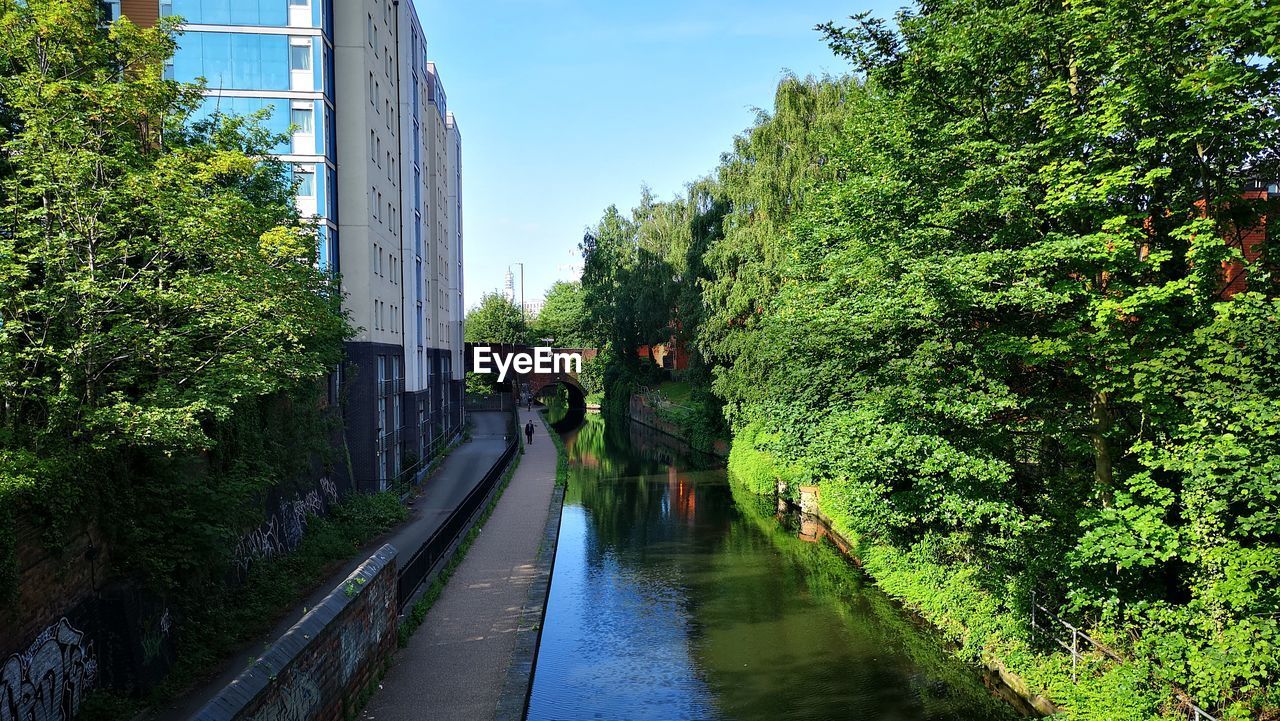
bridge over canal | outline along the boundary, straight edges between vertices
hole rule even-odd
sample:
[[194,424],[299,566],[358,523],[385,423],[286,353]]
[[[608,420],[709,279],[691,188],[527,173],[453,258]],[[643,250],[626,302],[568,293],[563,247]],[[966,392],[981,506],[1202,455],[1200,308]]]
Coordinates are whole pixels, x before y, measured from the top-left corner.
[[[585,392],[578,378],[577,367],[573,364],[549,362],[542,368],[535,367],[524,373],[517,372],[514,367],[507,373],[506,380],[513,381],[520,393],[538,397],[558,386],[564,387],[568,393],[570,405],[576,408],[585,408]],[[518,358],[525,355],[531,359],[539,352],[547,353],[546,347],[537,347],[520,344],[496,344],[466,343],[465,355],[467,372],[476,372],[476,349],[487,349],[488,353],[481,352],[483,358]],[[580,355],[583,364],[596,357],[599,351],[595,348],[550,347],[549,359],[575,354]],[[488,371],[496,373],[494,361],[488,360]]]

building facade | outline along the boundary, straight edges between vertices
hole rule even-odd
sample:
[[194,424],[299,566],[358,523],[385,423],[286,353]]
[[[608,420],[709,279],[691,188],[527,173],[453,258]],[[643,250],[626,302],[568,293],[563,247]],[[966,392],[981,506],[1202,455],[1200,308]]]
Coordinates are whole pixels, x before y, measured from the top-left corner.
[[461,186],[461,140],[434,63],[428,62],[426,37],[411,0],[121,0],[110,7],[142,25],[162,17],[181,16],[184,30],[165,75],[179,81],[205,83],[207,98],[194,121],[216,115],[261,113],[262,123],[283,138],[271,151],[287,164],[297,187],[297,206],[302,215],[316,218],[319,235],[318,264],[340,275],[345,309],[358,332],[347,345],[347,362],[333,373],[334,399],[341,403],[353,485],[363,491],[383,490],[401,476],[413,474],[460,432],[463,423]]

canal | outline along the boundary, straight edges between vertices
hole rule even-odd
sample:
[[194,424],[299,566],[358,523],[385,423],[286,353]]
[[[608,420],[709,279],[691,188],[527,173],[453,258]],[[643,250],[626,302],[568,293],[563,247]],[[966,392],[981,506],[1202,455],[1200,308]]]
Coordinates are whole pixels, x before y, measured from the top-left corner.
[[948,655],[936,635],[911,619],[865,579],[830,543],[776,513],[767,502],[735,489],[722,469],[681,452],[675,440],[635,423],[611,429],[600,415],[590,414],[563,435],[571,464],[546,618],[540,642],[527,718],[536,721],[588,719],[805,720],[973,720],[1017,718],[1011,709],[988,690],[979,672]]

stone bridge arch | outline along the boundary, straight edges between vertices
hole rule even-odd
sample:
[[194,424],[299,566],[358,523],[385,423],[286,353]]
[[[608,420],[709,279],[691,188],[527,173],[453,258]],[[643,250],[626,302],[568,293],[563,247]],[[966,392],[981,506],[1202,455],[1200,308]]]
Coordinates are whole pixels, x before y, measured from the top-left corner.
[[[548,389],[558,385],[563,386],[568,390],[570,404],[575,408],[586,408],[586,393],[580,382],[575,367],[565,371],[562,367],[548,372],[532,372],[508,375],[508,380],[515,380],[517,392],[528,392],[535,398]],[[492,355],[531,354],[535,353],[535,348],[523,345],[467,344],[466,362],[467,370],[474,370],[475,347],[487,347]],[[569,354],[579,354],[584,364],[598,355],[598,348],[573,348],[557,347],[550,349],[553,357]]]

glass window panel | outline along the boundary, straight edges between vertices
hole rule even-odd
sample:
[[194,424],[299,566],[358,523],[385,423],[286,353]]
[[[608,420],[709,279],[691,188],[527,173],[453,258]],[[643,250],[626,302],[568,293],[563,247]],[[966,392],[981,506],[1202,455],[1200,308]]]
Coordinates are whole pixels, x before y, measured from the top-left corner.
[[258,8],[260,15],[260,23],[265,26],[284,26],[288,24],[286,3],[281,0],[258,0]]
[[244,25],[258,25],[260,20],[258,6],[259,0],[229,0],[229,13],[230,19],[233,24]]
[[210,89],[216,89],[232,87],[232,60],[231,35],[224,33],[202,33],[203,39],[203,74]]
[[336,199],[337,188],[336,171],[326,166],[325,172],[326,176],[326,196],[329,200],[326,209],[325,217],[335,220],[337,220]]
[[317,266],[322,269],[327,269],[330,267],[329,234],[329,228],[321,223],[317,230]]
[[323,167],[315,166],[317,174],[313,176],[317,180],[316,185],[317,215],[324,217],[328,217],[328,189],[327,178],[321,178],[317,173],[323,171]]
[[297,195],[301,197],[314,197],[316,191],[315,186],[314,173],[308,172],[299,172],[294,175],[299,184],[298,187]]
[[202,13],[199,22],[206,24],[230,24],[231,19],[230,6],[230,0],[201,0]]
[[173,71],[174,79],[181,82],[191,82],[203,74],[203,33],[190,33],[177,39],[180,45],[173,58]]
[[232,35],[232,52],[233,70],[232,77],[233,87],[243,89],[253,89],[262,87],[262,76],[261,72],[262,58],[262,49],[259,37],[252,34],[238,33]]
[[262,107],[268,107],[272,110],[268,119],[267,126],[273,133],[284,135],[288,134],[289,127],[292,121],[288,112],[289,106],[288,101],[282,99],[280,100],[266,100],[260,101]]
[[189,22],[198,22],[202,14],[201,7],[201,0],[173,0],[169,6],[172,14],[180,17]]
[[291,70],[306,71],[312,68],[311,48],[310,44],[302,45],[290,44],[290,66]]
[[264,35],[259,37],[262,45],[261,56],[261,88],[266,89],[290,89],[288,63],[287,36]]

